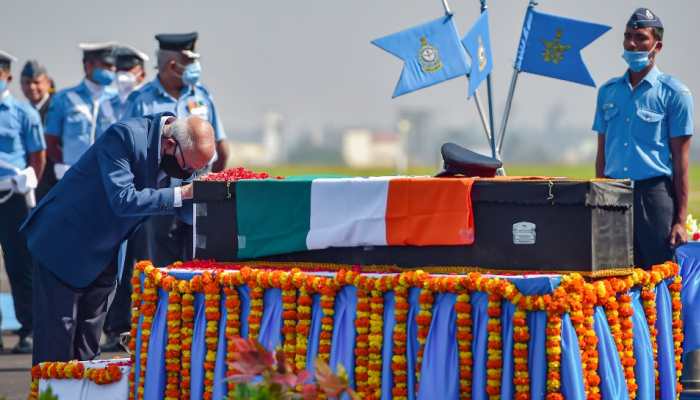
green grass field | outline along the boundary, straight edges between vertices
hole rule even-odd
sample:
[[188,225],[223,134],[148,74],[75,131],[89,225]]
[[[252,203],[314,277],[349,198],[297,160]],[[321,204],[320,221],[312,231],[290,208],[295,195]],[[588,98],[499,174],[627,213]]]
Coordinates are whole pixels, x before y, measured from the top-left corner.
[[[394,175],[396,170],[379,168],[371,169],[354,169],[346,167],[297,165],[286,165],[265,169],[272,175],[290,176],[299,175],[359,176],[371,176]],[[557,176],[582,179],[594,177],[594,168],[592,164],[574,165],[542,164],[535,164],[509,165],[506,170],[508,175],[515,176],[533,175],[542,176]],[[700,164],[692,164],[690,172],[690,189],[689,212],[696,216],[700,215]],[[431,175],[435,173],[435,169],[422,167],[409,169],[407,175]]]

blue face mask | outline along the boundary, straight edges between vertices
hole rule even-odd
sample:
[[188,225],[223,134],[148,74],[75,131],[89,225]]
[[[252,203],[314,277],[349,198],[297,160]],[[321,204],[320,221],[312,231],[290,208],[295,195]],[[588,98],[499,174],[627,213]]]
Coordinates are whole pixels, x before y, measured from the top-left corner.
[[0,80],[0,94],[6,90],[8,82],[5,80]]
[[102,86],[107,86],[111,84],[114,80],[116,75],[115,72],[102,68],[96,68],[92,70],[92,75],[91,77],[93,81]]
[[632,51],[624,50],[622,57],[627,63],[630,69],[635,72],[640,72],[649,65],[650,61],[649,56],[651,52],[643,51]]
[[201,65],[197,60],[185,66],[182,76],[182,82],[186,85],[195,85],[199,81],[201,74]]

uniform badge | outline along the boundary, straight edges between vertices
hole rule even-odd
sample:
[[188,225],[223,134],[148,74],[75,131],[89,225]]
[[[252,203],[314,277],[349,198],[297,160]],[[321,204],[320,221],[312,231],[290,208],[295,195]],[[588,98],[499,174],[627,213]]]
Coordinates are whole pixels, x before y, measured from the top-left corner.
[[652,12],[648,9],[645,10],[645,15],[648,20],[653,20],[655,18]]
[[439,55],[438,49],[434,47],[428,43],[425,37],[420,37],[421,46],[418,53],[418,60],[420,65],[423,72],[432,73],[440,70],[443,66],[441,61]]
[[488,63],[488,61],[483,43],[482,37],[478,35],[478,64],[479,72],[482,72],[484,70]]

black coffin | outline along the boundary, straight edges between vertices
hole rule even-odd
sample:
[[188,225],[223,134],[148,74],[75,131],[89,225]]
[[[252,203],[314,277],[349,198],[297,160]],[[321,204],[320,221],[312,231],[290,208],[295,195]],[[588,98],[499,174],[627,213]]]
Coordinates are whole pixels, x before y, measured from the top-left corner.
[[[587,272],[631,266],[633,262],[633,243],[632,218],[633,190],[630,181],[605,180],[579,181],[560,179],[480,179],[475,182],[472,191],[475,226],[475,243],[469,246],[436,246],[414,247],[385,246],[337,248],[299,252],[260,258],[269,261],[332,263],[358,265],[395,265],[401,267],[452,266],[531,271],[578,271]],[[220,261],[245,261],[237,257],[235,183],[196,181],[194,189],[195,215],[195,257],[199,259],[214,259]]]

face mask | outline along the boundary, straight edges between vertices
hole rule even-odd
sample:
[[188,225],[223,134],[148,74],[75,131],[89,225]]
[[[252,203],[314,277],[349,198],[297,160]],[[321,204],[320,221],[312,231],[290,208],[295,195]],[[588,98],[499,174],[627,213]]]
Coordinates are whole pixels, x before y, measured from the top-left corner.
[[201,73],[201,65],[197,60],[185,66],[182,76],[182,80],[185,85],[195,85],[199,81]]
[[116,81],[118,90],[121,97],[126,97],[133,91],[136,86],[136,81],[137,79],[135,75],[129,72],[118,72],[116,75]]
[[7,88],[7,84],[8,84],[6,80],[0,80],[0,94],[6,90]]
[[624,50],[622,57],[627,63],[630,69],[635,72],[639,72],[648,66],[650,62],[649,57],[651,51],[632,51]]
[[[194,172],[185,170],[181,167],[174,153],[174,154],[165,154],[161,157],[160,168],[162,170],[169,176],[177,179],[184,180],[190,177]],[[176,142],[176,152],[179,147],[179,143]]]
[[115,77],[115,72],[102,68],[95,68],[92,72],[92,80],[98,84],[102,86],[108,86],[114,81]]

